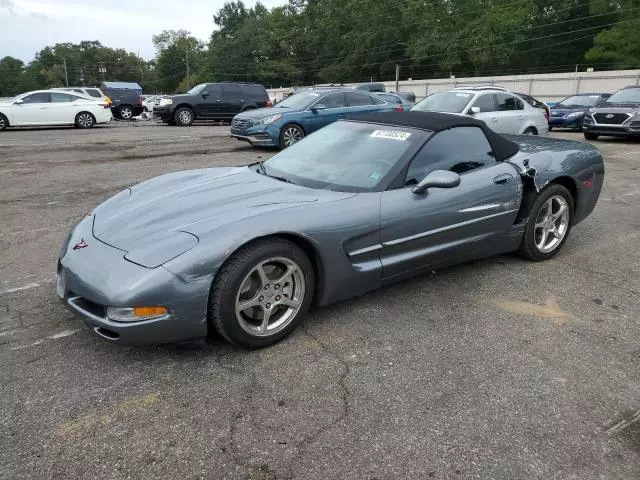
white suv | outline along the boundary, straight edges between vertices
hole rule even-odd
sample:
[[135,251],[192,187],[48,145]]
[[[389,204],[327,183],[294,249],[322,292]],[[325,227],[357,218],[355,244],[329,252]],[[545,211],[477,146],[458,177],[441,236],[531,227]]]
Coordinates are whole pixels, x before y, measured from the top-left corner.
[[531,106],[515,94],[501,87],[485,86],[487,87],[468,87],[433,93],[412,107],[411,111],[433,111],[469,115],[484,121],[490,128],[499,133],[515,134],[548,135],[548,123],[542,110]]

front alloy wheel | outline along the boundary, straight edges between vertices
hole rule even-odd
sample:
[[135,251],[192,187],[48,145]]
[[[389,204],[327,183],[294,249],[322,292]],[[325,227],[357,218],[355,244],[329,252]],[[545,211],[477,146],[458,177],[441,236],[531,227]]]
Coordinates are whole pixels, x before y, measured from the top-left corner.
[[6,129],[8,125],[8,123],[6,117],[3,116],[5,115],[0,114],[0,131],[2,131]]
[[529,259],[539,261],[550,259],[559,251],[568,237],[571,228],[574,209],[573,196],[562,184],[551,184],[537,196],[531,207],[529,219],[525,227],[522,243],[519,250],[520,254]]
[[213,282],[209,299],[209,332],[215,331],[232,343],[245,348],[260,348],[276,343],[288,335],[302,319],[311,302],[315,286],[315,278],[313,265],[306,253],[298,245],[285,239],[275,237],[253,241],[243,247],[231,256],[218,271]]
[[304,138],[304,133],[299,126],[290,124],[284,127],[280,136],[280,147],[284,149],[293,145],[298,142]]
[[76,123],[77,127],[84,129],[92,128],[94,125],[95,121],[93,117],[90,113],[86,112],[83,112],[77,115]]

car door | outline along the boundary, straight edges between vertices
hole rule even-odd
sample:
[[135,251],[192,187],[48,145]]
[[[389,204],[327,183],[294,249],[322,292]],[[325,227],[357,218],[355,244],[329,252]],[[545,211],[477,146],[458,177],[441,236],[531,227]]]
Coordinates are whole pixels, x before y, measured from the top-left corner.
[[309,114],[305,116],[305,129],[307,134],[319,129],[337,120],[340,116],[345,114],[346,108],[346,103],[345,92],[332,92],[320,98],[313,104],[309,108]]
[[[489,92],[479,94],[470,106],[468,112],[471,115],[475,118],[483,121],[495,131],[498,123],[498,106],[497,106],[495,94]],[[480,111],[475,112],[473,111],[474,107]]]
[[220,105],[221,113],[224,116],[220,118],[231,118],[242,111],[245,101],[243,92],[239,85],[231,84],[221,84],[222,93]]
[[[410,163],[405,178],[405,187],[384,191],[381,200],[381,257],[384,277],[388,279],[404,275],[423,268],[432,268],[499,253],[511,249],[512,242],[506,241],[516,218],[520,203],[522,186],[517,170],[511,164],[497,161],[483,130],[474,126],[457,127],[437,133],[425,144]],[[421,181],[426,175],[435,170],[449,170],[461,174],[460,186],[448,189],[430,188],[423,194],[414,194],[410,188]]]
[[79,103],[74,103],[74,100],[83,101],[80,97],[61,92],[51,92],[51,102],[47,111],[48,123],[55,124],[67,124],[75,122],[75,118]]
[[222,92],[219,84],[210,84],[197,96],[194,102],[195,113],[197,118],[208,119],[218,119],[223,118],[222,115],[223,106],[222,101]]
[[526,117],[523,104],[521,109],[518,108],[518,101],[522,102],[514,96],[510,94],[500,92],[495,94],[498,109],[497,122],[496,127],[494,130],[501,133],[517,134],[524,130],[521,126],[522,126]]
[[51,102],[51,94],[48,92],[36,92],[21,98],[19,103],[14,101],[12,112],[13,120],[12,125],[32,125],[45,124],[49,123],[50,112],[49,109]]
[[395,110],[396,104],[391,101],[386,101],[374,95],[356,91],[352,92],[347,92],[346,96],[347,102],[347,113],[351,115],[361,113],[365,113],[373,111],[388,111]]

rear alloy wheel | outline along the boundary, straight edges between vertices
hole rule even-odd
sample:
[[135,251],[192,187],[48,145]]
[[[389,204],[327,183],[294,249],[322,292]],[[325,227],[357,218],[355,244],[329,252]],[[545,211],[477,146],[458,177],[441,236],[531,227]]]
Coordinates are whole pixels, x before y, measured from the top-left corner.
[[597,134],[595,134],[588,132],[584,132],[584,136],[586,140],[596,141],[599,137]]
[[0,131],[4,131],[8,126],[8,119],[2,114],[0,114]]
[[283,239],[268,239],[249,244],[238,251],[225,263],[217,275],[212,288],[209,304],[209,319],[219,334],[232,343],[245,348],[261,348],[275,343],[287,336],[301,320],[310,305],[314,290],[314,279],[313,266],[303,250],[293,243]]
[[536,129],[532,127],[528,127],[523,133],[525,135],[538,135],[538,133]]
[[87,112],[82,112],[77,115],[75,120],[75,124],[77,128],[86,129],[92,128],[95,124],[95,118],[91,113]]
[[298,125],[292,124],[288,124],[283,127],[281,131],[279,142],[281,148],[283,149],[291,146],[303,139],[305,135],[303,130]]
[[531,207],[531,214],[526,226],[522,243],[520,249],[520,254],[532,260],[541,261],[553,257],[560,249],[568,237],[571,228],[574,209],[573,199],[570,193],[564,186],[557,184],[552,184],[541,192]]
[[174,117],[175,121],[178,126],[189,126],[193,123],[194,117],[192,110],[186,107],[180,107],[175,113]]
[[133,116],[133,108],[127,105],[119,106],[118,113],[121,119],[126,120],[130,120]]

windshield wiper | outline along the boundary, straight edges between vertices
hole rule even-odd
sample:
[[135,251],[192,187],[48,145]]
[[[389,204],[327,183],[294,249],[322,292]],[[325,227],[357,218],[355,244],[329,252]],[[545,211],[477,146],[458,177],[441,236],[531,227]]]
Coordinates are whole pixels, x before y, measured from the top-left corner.
[[267,173],[266,169],[264,166],[263,162],[259,162],[258,165],[259,173],[260,173],[265,176],[275,179],[279,181],[292,184],[297,185],[296,183],[285,177],[272,175]]

